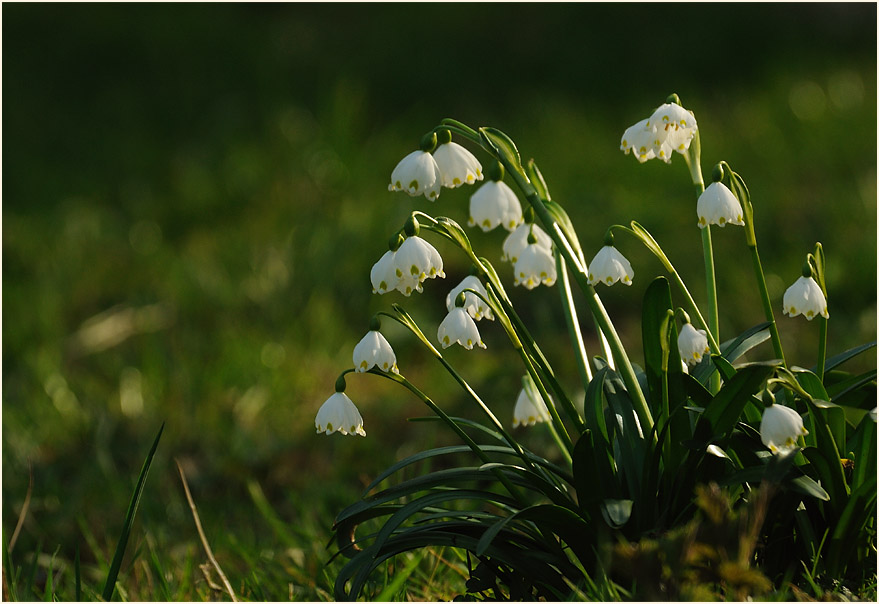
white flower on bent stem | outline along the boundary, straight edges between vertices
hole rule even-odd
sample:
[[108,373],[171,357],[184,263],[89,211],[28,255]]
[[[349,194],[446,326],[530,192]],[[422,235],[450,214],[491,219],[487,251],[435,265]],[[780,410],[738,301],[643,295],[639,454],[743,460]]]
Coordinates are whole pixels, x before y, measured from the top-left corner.
[[370,330],[355,347],[353,353],[353,359],[354,369],[358,372],[366,372],[374,366],[387,373],[390,372],[399,374],[394,351],[385,337],[378,330]]
[[442,258],[436,249],[425,240],[417,236],[412,236],[405,239],[396,252],[393,259],[396,274],[399,279],[416,278],[419,284],[428,278],[445,277]]
[[438,198],[442,183],[442,175],[439,167],[433,155],[427,151],[416,150],[403,158],[394,169],[391,176],[391,182],[388,187],[389,191],[405,191],[411,196],[424,195],[429,201],[434,201]]
[[675,103],[665,103],[656,109],[649,118],[640,121],[626,129],[621,139],[620,149],[627,154],[633,152],[637,159],[642,163],[654,158],[658,158],[669,164],[674,151],[685,155],[697,131],[696,120],[692,113]]
[[549,252],[551,252],[552,246],[552,240],[548,234],[537,224],[522,223],[506,237],[502,246],[503,255],[501,260],[516,263],[522,251],[527,247],[529,235],[533,235],[536,239],[537,244],[543,247]]
[[631,285],[634,274],[632,267],[628,260],[612,245],[604,245],[594,257],[589,265],[588,280],[591,285],[602,283],[609,286],[619,281],[626,285]]
[[409,274],[398,275],[395,263],[395,258],[396,252],[389,250],[373,265],[370,273],[370,277],[373,288],[373,293],[383,294],[396,289],[408,297],[413,291],[422,292],[423,290],[420,280],[416,276]]
[[709,353],[710,349],[708,344],[707,335],[705,330],[698,330],[689,323],[684,323],[680,331],[677,341],[680,357],[689,365],[696,365],[700,363],[704,355]]
[[438,145],[433,155],[435,161],[438,166],[441,177],[441,184],[447,188],[455,188],[464,184],[473,184],[477,181],[483,180],[482,166],[471,152],[459,144],[451,142]]
[[536,287],[542,283],[548,286],[553,285],[557,277],[555,260],[551,250],[537,243],[530,243],[519,254],[518,260],[514,264],[514,285],[521,285],[530,290]]
[[[447,309],[450,313],[456,306],[456,300],[459,294],[464,294],[464,302],[463,307],[474,320],[478,321],[484,318],[488,320],[494,320],[494,316],[491,309],[484,300],[488,298],[487,292],[481,281],[475,275],[469,275],[450,291],[446,298],[446,303]],[[473,290],[484,296],[482,298],[470,291],[464,290]]]
[[699,197],[697,203],[698,226],[703,229],[710,224],[714,224],[723,227],[727,224],[744,226],[742,206],[739,201],[726,185],[720,182],[712,182]]
[[355,435],[366,436],[362,418],[356,406],[344,392],[337,391],[325,401],[318,411],[315,418],[315,425],[317,433],[331,434],[337,431],[344,435]]
[[808,320],[812,320],[815,316],[820,315],[826,319],[830,319],[826,299],[818,283],[810,276],[802,276],[785,291],[783,299],[784,314],[793,317],[801,314]]
[[792,408],[777,404],[772,404],[764,410],[760,426],[761,442],[774,453],[780,453],[795,447],[798,438],[809,433],[804,427],[802,417]]
[[479,226],[485,233],[501,225],[507,230],[512,232],[523,220],[522,206],[513,190],[501,180],[490,180],[482,185],[470,198],[470,216],[468,222],[469,226]]
[[550,415],[547,407],[530,376],[526,375],[522,379],[523,386],[518,395],[513,414],[513,427],[524,426],[532,426],[538,423],[546,422],[550,421]]
[[455,307],[448,314],[438,327],[437,338],[444,349],[456,343],[471,351],[475,344],[484,349],[485,345],[482,341],[475,321],[463,307]]

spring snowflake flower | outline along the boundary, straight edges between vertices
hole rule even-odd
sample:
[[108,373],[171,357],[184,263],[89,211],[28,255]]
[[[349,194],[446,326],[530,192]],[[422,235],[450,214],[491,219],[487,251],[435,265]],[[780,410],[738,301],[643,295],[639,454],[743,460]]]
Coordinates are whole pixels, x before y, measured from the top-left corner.
[[471,226],[479,226],[485,232],[492,230],[499,225],[512,232],[523,220],[523,215],[520,202],[512,189],[502,181],[490,180],[482,185],[470,198],[470,215],[468,223]]
[[552,240],[540,226],[536,224],[521,224],[507,236],[502,246],[503,255],[502,260],[516,263],[522,251],[527,247],[529,235],[533,234],[537,241],[537,244],[543,247],[549,252],[551,252],[552,246]]
[[441,175],[441,184],[447,188],[455,188],[464,184],[473,184],[477,181],[483,180],[482,166],[473,154],[463,146],[453,142],[448,142],[438,146],[433,155]]
[[698,226],[702,229],[711,223],[723,227],[727,224],[744,226],[742,206],[730,189],[720,182],[712,182],[700,196],[697,203]]
[[401,279],[416,278],[419,284],[428,278],[445,277],[442,258],[438,252],[430,243],[418,236],[412,236],[405,239],[396,252],[393,259],[397,277]]
[[609,286],[618,281],[631,286],[634,273],[631,264],[614,246],[605,245],[595,256],[589,265],[588,276],[589,283],[594,286],[600,282]]
[[648,125],[649,120],[645,119],[627,128],[622,137],[620,148],[627,154],[632,151],[640,163],[643,163],[657,156],[654,147],[656,139],[656,133],[654,128]]
[[557,277],[555,261],[551,250],[538,243],[527,244],[514,264],[514,285],[521,285],[530,290],[543,283],[548,286],[553,285]]
[[431,153],[421,150],[417,150],[404,157],[393,170],[389,187],[389,191],[405,191],[411,196],[424,195],[427,199],[434,201],[438,198],[442,182],[442,174],[436,160]]
[[374,293],[383,294],[396,289],[408,297],[413,291],[422,292],[423,288],[419,276],[408,273],[398,274],[396,263],[396,252],[388,250],[373,266],[370,275]]
[[666,103],[657,108],[649,118],[640,121],[626,129],[622,137],[620,148],[627,154],[632,151],[637,158],[642,163],[654,158],[659,158],[669,164],[673,152],[686,153],[697,130],[696,120],[692,113],[675,103]]
[[468,312],[462,307],[455,307],[448,314],[439,326],[437,336],[440,343],[444,349],[456,342],[468,350],[472,349],[476,345],[484,349],[487,348],[482,341],[475,322]]
[[353,353],[353,359],[354,367],[357,372],[366,372],[374,366],[385,372],[391,372],[399,374],[394,351],[385,337],[378,330],[370,330],[355,347]]
[[529,375],[523,378],[523,387],[520,391],[516,402],[513,414],[513,427],[524,426],[532,426],[538,423],[546,422],[550,421],[550,415],[545,403]]
[[657,108],[648,120],[648,125],[654,127],[657,135],[654,144],[656,156],[669,164],[673,152],[684,154],[688,149],[692,140],[695,136],[697,128],[696,120],[693,114],[676,103],[666,103]]
[[330,434],[337,431],[344,435],[355,435],[366,436],[362,418],[356,406],[344,392],[336,392],[327,399],[319,409],[315,419],[316,432]]
[[783,298],[784,314],[792,317],[802,314],[809,321],[819,314],[826,319],[830,319],[825,297],[820,287],[812,277],[801,276],[795,283],[786,290]]
[[809,434],[804,427],[802,417],[792,408],[777,404],[773,404],[765,409],[763,415],[760,426],[761,441],[774,453],[779,453],[796,447],[796,442],[799,436]]
[[463,290],[473,290],[479,293],[487,300],[487,292],[481,281],[475,275],[469,275],[462,280],[457,286],[450,291],[446,298],[446,303],[447,309],[450,313],[455,307],[455,302],[459,294],[464,293],[464,302],[463,307],[473,319],[477,321],[483,318],[490,320],[494,320],[494,316],[491,309],[484,300],[472,292]]
[[708,354],[710,350],[705,330],[698,330],[689,323],[685,323],[682,327],[679,334],[677,342],[680,356],[688,365],[696,365],[700,363],[704,354]]

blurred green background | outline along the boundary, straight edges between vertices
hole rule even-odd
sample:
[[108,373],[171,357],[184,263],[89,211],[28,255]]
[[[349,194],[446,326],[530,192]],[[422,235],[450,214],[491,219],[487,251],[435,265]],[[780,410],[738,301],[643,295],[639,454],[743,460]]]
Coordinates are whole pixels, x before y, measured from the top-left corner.
[[[760,247],[789,363],[814,364],[818,325],[781,316],[781,297],[817,240],[825,246],[830,307],[829,354],[876,338],[876,4],[391,4],[5,4],[3,8],[3,368],[2,527],[7,543],[21,513],[33,467],[33,494],[14,552],[17,562],[56,551],[59,563],[72,560],[78,542],[85,563],[99,569],[113,551],[136,474],[161,422],[167,425],[143,500],[133,548],[157,548],[182,565],[199,550],[173,458],[184,466],[213,548],[237,587],[254,599],[323,598],[319,577],[332,518],[380,469],[415,448],[450,440],[433,425],[407,423],[405,418],[427,414],[409,394],[371,376],[348,378],[348,392],[365,416],[367,439],[315,436],[312,420],[375,312],[401,301],[431,336],[442,318],[444,294],[469,270],[462,257],[443,245],[447,282],[428,282],[421,297],[371,295],[369,270],[410,211],[416,208],[466,222],[470,190],[444,191],[436,204],[386,192],[391,169],[443,117],[504,129],[539,164],[555,200],[567,207],[589,256],[599,248],[606,227],[636,219],[657,237],[700,301],[705,300],[694,197],[683,158],[641,165],[618,150],[621,133],[676,91],[699,120],[706,178],[715,162],[726,159],[746,180],[753,196]],[[715,229],[722,336],[729,337],[763,320],[741,229]],[[511,417],[519,371],[497,325],[481,325],[489,351],[447,352],[502,418]],[[636,268],[635,285],[599,290],[637,363],[640,355],[640,300],[660,264],[632,241],[617,242]],[[576,381],[555,289],[517,290],[513,299],[573,391]],[[402,371],[450,411],[476,417],[454,385],[401,328],[387,326]],[[509,275],[499,261],[502,233],[471,232],[476,249]],[[146,588],[143,568],[131,561],[123,570],[133,597],[162,597]],[[287,529],[272,525],[257,509],[261,493]],[[178,579],[176,598],[201,598]],[[545,435],[536,430],[524,439],[538,448]],[[587,347],[598,353],[589,322]]]

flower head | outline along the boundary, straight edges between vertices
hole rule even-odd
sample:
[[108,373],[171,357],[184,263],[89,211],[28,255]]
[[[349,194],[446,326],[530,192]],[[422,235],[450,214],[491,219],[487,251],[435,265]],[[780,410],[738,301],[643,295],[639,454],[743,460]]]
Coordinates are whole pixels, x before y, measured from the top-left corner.
[[632,151],[641,164],[657,156],[654,147],[656,139],[656,132],[654,127],[648,125],[649,119],[644,119],[626,129],[621,139],[621,150],[628,154]]
[[621,140],[621,150],[628,154],[631,150],[641,163],[656,157],[669,164],[673,152],[686,153],[697,130],[696,120],[692,113],[675,103],[666,103],[657,108],[650,117],[635,124],[625,131]]
[[398,274],[395,262],[396,252],[389,250],[373,266],[370,273],[370,277],[373,288],[373,293],[383,294],[396,289],[408,297],[414,291],[423,292],[421,281],[418,276],[407,273]]
[[354,367],[357,372],[365,372],[375,366],[385,372],[399,373],[396,363],[395,353],[386,338],[378,330],[370,330],[355,347],[353,353],[353,359]]
[[540,226],[536,224],[521,224],[506,237],[502,246],[503,253],[502,260],[511,262],[515,264],[518,261],[520,253],[527,247],[529,235],[533,235],[537,244],[543,247],[549,252],[551,252],[552,246],[552,240]]
[[397,165],[392,173],[388,191],[405,191],[411,196],[417,196],[423,194],[427,199],[434,201],[438,198],[442,182],[442,176],[439,166],[431,153],[421,150],[416,150],[403,158]]
[[808,433],[804,427],[802,418],[794,409],[778,404],[772,404],[764,410],[760,426],[761,441],[774,453],[778,453],[794,448],[799,437]]
[[417,236],[412,236],[405,239],[394,255],[395,273],[399,279],[415,278],[419,284],[428,278],[445,277],[442,258],[436,249],[425,240]]
[[437,336],[440,343],[444,349],[449,347],[452,343],[457,343],[469,350],[476,345],[484,349],[486,347],[481,338],[474,320],[463,307],[455,307],[448,314],[439,326]]
[[595,256],[589,265],[588,280],[591,285],[595,285],[600,282],[609,286],[618,281],[631,286],[634,273],[631,264],[614,246],[604,245]]
[[726,224],[744,225],[742,206],[730,189],[720,182],[712,182],[700,196],[697,203],[698,224],[701,229],[710,224],[715,224],[723,228]]
[[818,283],[811,277],[801,276],[795,283],[786,290],[783,298],[784,314],[792,317],[802,314],[808,321],[820,314],[825,319],[829,318],[826,299]]
[[689,323],[684,323],[680,331],[677,342],[680,355],[683,361],[690,365],[696,365],[701,362],[703,355],[709,353],[710,349],[708,344],[707,335],[705,330],[698,330]]
[[355,434],[366,436],[362,418],[356,406],[344,392],[337,391],[325,401],[318,411],[315,420],[316,432],[330,434],[337,431],[344,435]]
[[548,286],[553,285],[557,276],[555,260],[551,250],[538,243],[530,243],[522,250],[514,264],[514,285],[521,285],[530,290],[543,283]]
[[433,155],[441,175],[441,185],[450,188],[455,188],[464,184],[472,184],[483,179],[482,166],[473,154],[464,147],[454,142],[447,142],[438,146]]
[[509,231],[513,231],[523,220],[523,215],[520,202],[511,188],[502,181],[490,180],[482,185],[470,198],[470,215],[468,223],[472,227],[478,225],[485,232],[489,231],[500,225]]
[[513,414],[513,427],[524,426],[531,426],[537,423],[547,422],[551,419],[549,412],[531,377],[526,375],[523,379],[523,387],[520,391],[516,402]]
[[464,302],[463,307],[473,319],[478,320],[485,318],[492,321],[494,317],[491,309],[484,300],[472,292],[467,290],[473,290],[477,292],[487,299],[487,292],[481,281],[475,275],[469,275],[462,280],[457,286],[450,291],[446,298],[446,303],[447,309],[450,313],[455,307],[455,303],[459,294],[464,293]]

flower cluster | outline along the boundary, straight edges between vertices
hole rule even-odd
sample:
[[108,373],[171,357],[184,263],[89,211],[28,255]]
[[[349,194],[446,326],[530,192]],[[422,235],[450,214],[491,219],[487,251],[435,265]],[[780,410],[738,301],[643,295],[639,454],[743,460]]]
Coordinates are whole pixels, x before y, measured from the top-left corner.
[[395,289],[408,297],[414,290],[420,293],[423,289],[422,284],[427,278],[445,277],[442,258],[436,249],[425,240],[417,236],[413,236],[405,239],[396,250],[388,250],[373,266],[370,273],[370,277],[373,288],[373,293],[383,294]]
[[514,271],[514,284],[523,286],[528,289],[533,289],[542,283],[548,286],[555,284],[557,276],[556,268],[552,248],[552,240],[540,226],[532,223],[525,223],[520,225],[507,236],[502,247],[503,254],[502,260],[512,262]]
[[482,166],[472,153],[462,146],[449,140],[439,145],[432,154],[429,149],[434,146],[436,138],[422,145],[422,149],[414,151],[403,158],[392,171],[391,182],[388,187],[389,191],[405,191],[411,196],[424,195],[429,201],[435,201],[439,196],[441,187],[455,188],[464,184],[472,184],[483,179]]
[[657,108],[649,118],[640,121],[627,129],[622,136],[620,149],[627,154],[632,152],[641,163],[657,157],[668,164],[674,151],[685,155],[697,131],[697,125],[694,115],[676,103],[666,103]]

